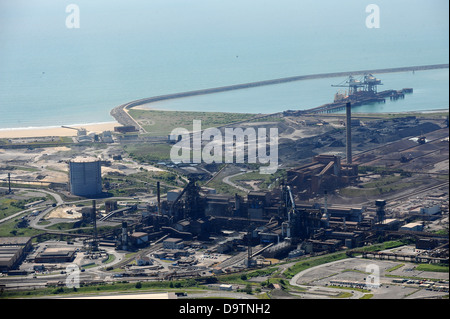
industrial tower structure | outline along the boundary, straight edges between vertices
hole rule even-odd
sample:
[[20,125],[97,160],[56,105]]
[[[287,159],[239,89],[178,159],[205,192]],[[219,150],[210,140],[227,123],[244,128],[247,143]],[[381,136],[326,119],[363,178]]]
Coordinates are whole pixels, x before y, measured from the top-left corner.
[[377,86],[382,84],[380,79],[378,79],[371,74],[366,74],[360,79],[355,79],[351,74],[347,80],[336,85],[332,85],[332,87],[348,87],[348,98],[360,92],[365,92],[373,95],[377,93]]

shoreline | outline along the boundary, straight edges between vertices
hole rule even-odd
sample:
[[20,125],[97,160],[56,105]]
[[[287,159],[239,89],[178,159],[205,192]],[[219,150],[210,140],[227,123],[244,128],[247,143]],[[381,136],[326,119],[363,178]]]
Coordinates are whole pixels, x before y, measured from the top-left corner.
[[98,134],[104,131],[114,131],[114,127],[122,125],[115,121],[109,122],[92,123],[80,124],[76,124],[64,125],[64,126],[73,128],[75,129],[70,129],[59,126],[28,127],[22,128],[0,128],[0,138],[23,138],[46,137],[52,136],[59,137],[70,137],[77,136],[77,129],[81,128],[85,128],[88,134],[93,132]]
[[[47,137],[51,136],[60,137],[72,137],[77,136],[77,131],[73,129],[64,128],[60,126],[45,126],[41,127],[10,128],[0,128],[0,138],[22,138]],[[114,131],[114,127],[122,125],[116,121],[112,121],[110,122],[91,123],[83,124],[75,124],[65,125],[66,127],[81,128],[85,128],[89,135],[89,133],[93,132],[98,134],[104,131]],[[444,113],[448,113],[450,109],[434,109],[432,110],[423,110],[413,111],[395,112],[373,113],[354,113],[355,116],[373,116],[387,114],[421,114]],[[142,104],[144,105],[137,106],[136,109],[152,111],[179,112],[175,110],[168,110],[153,108],[148,108],[144,106],[148,104]],[[332,114],[327,114],[327,116],[332,116]],[[340,113],[336,113],[337,117]]]
[[[156,96],[132,101],[115,107],[110,111],[110,115],[116,120],[110,122],[79,124],[71,124],[65,125],[66,127],[81,128],[87,128],[88,134],[91,132],[100,133],[104,131],[113,131],[115,126],[134,126],[141,132],[145,133],[145,131],[139,123],[128,114],[128,110],[132,108],[143,110],[150,110],[172,112],[179,112],[179,110],[174,110],[160,109],[151,105],[152,103],[165,100],[176,99],[200,95],[210,94],[229,91],[289,82],[319,78],[364,74],[368,72],[375,73],[381,73],[404,72],[412,70],[424,70],[444,68],[449,68],[449,64],[437,64],[430,65],[382,69],[358,71],[352,71],[295,76],[262,81],[252,82],[199,90]],[[45,126],[41,127],[7,128],[0,128],[0,138],[22,138],[45,137],[53,136],[58,137],[70,137],[77,136],[77,131],[59,126]],[[440,110],[425,110],[398,112],[403,114],[414,113],[429,113],[448,112],[448,109]],[[388,112],[391,114],[397,114],[394,112]],[[197,111],[187,111],[191,113]]]

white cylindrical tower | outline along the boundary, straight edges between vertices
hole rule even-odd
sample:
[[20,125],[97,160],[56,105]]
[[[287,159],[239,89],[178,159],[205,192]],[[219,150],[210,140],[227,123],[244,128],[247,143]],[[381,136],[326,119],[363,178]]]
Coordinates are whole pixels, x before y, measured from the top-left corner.
[[69,176],[70,190],[71,194],[79,196],[93,196],[101,194],[102,190],[101,169],[101,163],[99,159],[94,158],[78,158],[74,159],[69,162]]

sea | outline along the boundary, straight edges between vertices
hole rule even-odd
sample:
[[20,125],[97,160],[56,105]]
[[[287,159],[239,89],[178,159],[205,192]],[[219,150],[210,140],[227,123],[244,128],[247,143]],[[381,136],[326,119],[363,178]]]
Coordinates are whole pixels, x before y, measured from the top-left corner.
[[[445,0],[313,0],[81,0],[0,0],[0,129],[55,126],[109,122],[114,121],[110,114],[112,108],[133,100],[160,95],[301,75],[449,63],[449,2]],[[346,78],[322,78],[158,102],[147,106],[156,109],[183,111],[208,111],[254,113],[272,113],[287,110],[301,110],[332,102],[337,91],[346,89],[332,86],[345,82]],[[401,100],[358,107],[353,112],[401,112],[449,109],[449,69],[445,68],[425,71],[373,74],[384,83],[378,90],[411,88],[415,91]]]

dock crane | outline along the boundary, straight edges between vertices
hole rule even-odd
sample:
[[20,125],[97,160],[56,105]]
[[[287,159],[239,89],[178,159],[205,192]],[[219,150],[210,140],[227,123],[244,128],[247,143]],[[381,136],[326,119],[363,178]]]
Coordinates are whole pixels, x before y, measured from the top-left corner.
[[356,79],[352,76],[350,75],[347,80],[336,85],[330,85],[333,87],[348,87],[349,89],[348,94],[349,96],[355,94],[358,90],[359,88],[364,87],[364,85],[361,81]]
[[360,79],[355,79],[351,74],[347,80],[336,85],[332,85],[332,87],[349,87],[348,95],[350,96],[356,94],[362,87],[363,91],[372,94],[377,93],[377,86],[382,84],[380,79],[378,79],[371,74],[366,74]]

